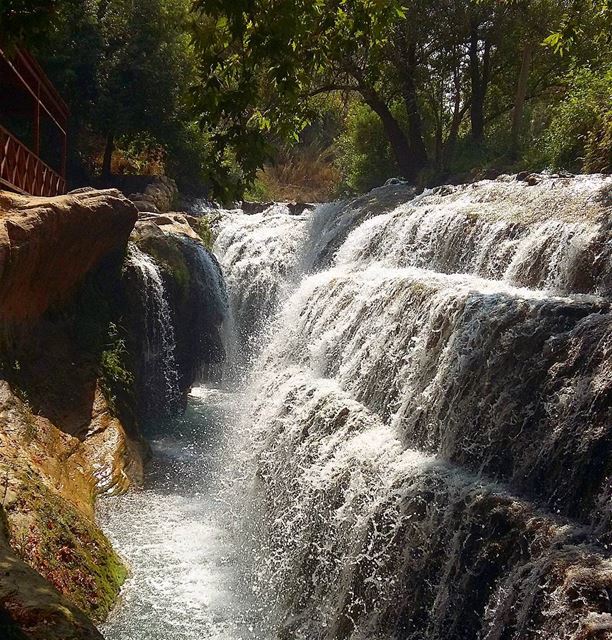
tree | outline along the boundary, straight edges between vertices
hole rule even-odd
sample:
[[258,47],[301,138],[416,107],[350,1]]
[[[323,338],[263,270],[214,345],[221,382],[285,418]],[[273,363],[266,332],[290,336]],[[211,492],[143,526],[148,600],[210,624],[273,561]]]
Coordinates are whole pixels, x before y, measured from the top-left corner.
[[[229,3],[219,0],[196,0],[195,5],[199,18],[196,34],[203,73],[200,101],[203,123],[211,128],[220,168],[224,154],[229,148],[241,164],[244,180],[248,181],[271,152],[270,142],[295,137],[308,121],[308,96],[331,91],[357,92],[379,117],[401,172],[405,177],[414,179],[424,165],[426,152],[421,136],[414,81],[416,47],[405,37],[406,55],[398,51],[396,71],[402,79],[402,91],[409,115],[409,132],[408,136],[393,115],[390,104],[398,95],[397,88],[387,82],[393,64],[387,53],[396,46],[397,26],[407,18],[399,0],[321,0],[317,2],[280,0],[272,3],[261,0],[245,0]],[[221,173],[216,181],[219,189],[225,177]]]
[[101,174],[106,182],[110,176],[113,153],[118,141],[125,144],[138,140],[162,146],[172,153],[174,164],[179,155],[186,153],[189,162],[202,162],[186,149],[190,146],[201,151],[201,133],[195,134],[191,125],[195,119],[190,108],[189,84],[196,74],[196,59],[189,32],[190,0],[64,0],[58,12],[57,26],[50,36],[43,57],[50,74],[71,105],[75,138],[82,144],[93,134],[103,138]]
[[11,47],[17,44],[30,43],[42,34],[48,30],[50,23],[59,4],[59,0],[0,0],[0,46]]

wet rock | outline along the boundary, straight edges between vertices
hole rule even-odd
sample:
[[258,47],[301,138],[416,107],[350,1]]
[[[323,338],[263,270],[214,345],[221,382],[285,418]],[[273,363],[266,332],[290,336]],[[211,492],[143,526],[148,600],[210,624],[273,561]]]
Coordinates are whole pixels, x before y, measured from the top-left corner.
[[253,202],[244,201],[237,204],[244,214],[251,215],[262,213],[276,206],[285,206],[291,215],[300,215],[307,211],[312,210],[317,206],[311,203],[295,202],[278,203],[274,202]]
[[[517,174],[515,180],[521,182],[525,182],[527,185],[532,186],[539,184],[543,176],[539,174],[526,171],[522,171]],[[555,178],[562,177],[558,174],[554,174],[545,177],[550,178]],[[563,177],[569,177],[568,175]]]
[[384,184],[385,187],[390,186],[395,186],[411,184],[409,182],[400,178],[389,178]]
[[306,212],[314,210],[316,207],[316,205],[309,203],[302,203],[292,202],[287,204],[288,210],[291,215],[301,215]]
[[540,183],[540,177],[536,174],[530,174],[525,180],[525,182],[530,186],[534,186]]
[[88,448],[95,443],[83,445],[79,438],[68,435],[43,416],[34,414],[15,394],[6,382],[0,382],[0,442],[0,470],[3,480],[3,500],[0,509],[0,552],[3,572],[0,576],[0,605],[15,624],[29,634],[31,627],[37,630],[35,638],[97,638],[91,625],[77,607],[96,619],[102,619],[113,605],[126,572],[107,540],[93,522],[93,500],[98,490],[96,473],[105,467],[100,459],[90,457]]
[[238,206],[245,214],[250,215],[261,213],[275,204],[274,202],[256,202],[242,201],[241,203],[237,203]]
[[[203,246],[201,236],[193,229],[199,229],[203,221],[178,213],[159,215],[138,223],[132,236],[134,244],[153,261],[146,269],[159,270],[160,281],[149,285],[164,289],[156,294],[166,299],[172,329],[174,372],[167,372],[161,376],[176,376],[180,396],[178,404],[153,387],[147,389],[147,368],[151,366],[151,353],[162,353],[164,348],[159,341],[161,334],[152,337],[146,326],[147,300],[143,295],[143,282],[142,267],[137,259],[128,260],[124,274],[126,318],[129,324],[130,350],[135,356],[138,407],[147,422],[158,419],[168,410],[179,411],[186,401],[186,394],[202,373],[202,369],[220,364],[225,356],[220,333],[222,323],[227,313],[227,299],[220,267],[212,254]],[[149,302],[153,296],[152,292],[148,297]],[[142,355],[149,353],[145,360]]]
[[102,636],[83,612],[66,598],[37,572],[19,558],[10,546],[2,509],[0,506],[0,563],[2,574],[0,581],[0,637],[7,640],[103,640]]

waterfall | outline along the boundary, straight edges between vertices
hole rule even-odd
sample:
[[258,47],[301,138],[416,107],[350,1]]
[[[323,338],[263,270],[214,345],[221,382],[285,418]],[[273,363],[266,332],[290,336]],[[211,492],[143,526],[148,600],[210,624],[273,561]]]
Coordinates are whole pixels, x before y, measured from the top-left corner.
[[230,302],[241,338],[254,356],[241,420],[235,433],[233,500],[244,521],[243,544],[254,559],[253,590],[269,598],[271,637],[299,639],[510,640],[603,637],[612,630],[611,588],[612,500],[611,470],[612,316],[610,309],[612,238],[610,226],[612,179],[599,176],[564,178],[544,175],[534,187],[507,177],[466,186],[435,189],[414,198],[391,185],[356,201],[323,206],[297,219],[278,209],[251,217],[238,212],[224,214],[215,250],[227,275]]
[[142,341],[143,350],[142,354],[143,384],[144,393],[149,412],[153,415],[172,415],[180,405],[181,397],[176,359],[176,341],[173,321],[160,269],[152,258],[143,252],[136,245],[130,244],[128,262],[137,275],[141,308],[140,312],[143,326]]
[[248,215],[238,211],[226,212],[214,248],[225,273],[235,334],[234,358],[238,360],[242,369],[246,367],[254,350],[260,342],[261,333],[282,299],[286,296],[299,271],[301,254],[307,232],[308,215],[304,214],[299,216],[291,215],[285,205],[276,205],[259,214]]
[[225,369],[233,363],[234,339],[233,319],[229,306],[228,295],[222,271],[217,259],[199,243],[185,236],[175,236],[179,243],[188,268],[190,283],[189,317],[183,320],[183,331],[190,336],[194,352],[190,354],[189,360],[197,369],[194,377],[197,382],[217,380],[223,378]]
[[604,199],[609,198],[606,189],[590,176],[569,179],[549,180],[533,187],[522,187],[515,182],[491,181],[468,186],[440,188],[426,193],[384,215],[370,218],[341,250],[336,262],[364,264],[377,261],[391,267],[423,267],[446,273],[468,273],[525,287],[550,289],[559,292],[602,293],[610,279],[612,250],[609,228],[599,218],[605,211]]

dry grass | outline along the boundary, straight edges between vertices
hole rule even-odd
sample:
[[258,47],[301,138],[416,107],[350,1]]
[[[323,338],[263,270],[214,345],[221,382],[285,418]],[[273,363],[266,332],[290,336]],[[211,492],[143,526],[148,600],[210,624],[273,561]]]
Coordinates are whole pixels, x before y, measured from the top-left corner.
[[336,193],[341,176],[334,164],[330,153],[311,149],[294,152],[285,152],[274,165],[268,165],[258,173],[258,187],[254,195],[260,200],[281,201],[312,202],[321,202],[331,200]]
[[164,151],[160,148],[154,148],[138,151],[118,149],[113,153],[111,168],[112,175],[163,175],[165,172],[165,156]]

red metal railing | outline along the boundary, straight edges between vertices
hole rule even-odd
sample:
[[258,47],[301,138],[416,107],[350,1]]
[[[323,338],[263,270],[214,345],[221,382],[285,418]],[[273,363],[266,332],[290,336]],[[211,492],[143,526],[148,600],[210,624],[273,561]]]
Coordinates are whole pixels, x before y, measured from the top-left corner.
[[22,193],[38,196],[56,196],[65,193],[65,180],[58,173],[54,171],[24,145],[20,142],[5,129],[0,126],[0,183]]

